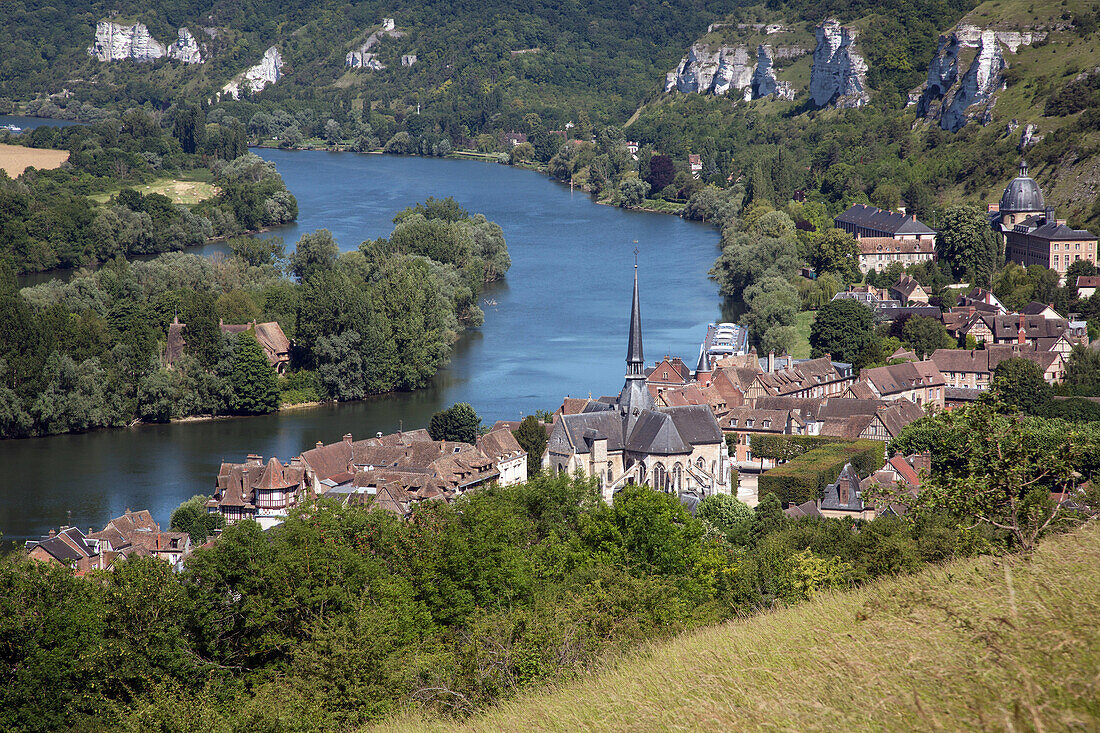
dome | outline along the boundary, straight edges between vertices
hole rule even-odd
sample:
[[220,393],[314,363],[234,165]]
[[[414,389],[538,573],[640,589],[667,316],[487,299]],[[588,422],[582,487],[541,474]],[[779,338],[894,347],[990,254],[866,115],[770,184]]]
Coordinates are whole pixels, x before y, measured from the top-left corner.
[[1045,203],[1043,195],[1037,183],[1028,176],[1028,168],[1026,162],[1022,161],[1020,165],[1020,175],[1011,181],[1002,195],[999,208],[1001,212],[1013,213],[1020,212],[1040,212],[1045,211]]

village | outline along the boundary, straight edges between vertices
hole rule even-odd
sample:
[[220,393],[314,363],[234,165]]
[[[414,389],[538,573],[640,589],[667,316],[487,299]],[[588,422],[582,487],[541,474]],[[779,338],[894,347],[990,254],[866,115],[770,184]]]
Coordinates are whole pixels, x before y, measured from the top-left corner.
[[[707,495],[727,494],[755,507],[764,492],[777,493],[788,516],[863,519],[906,513],[905,496],[916,496],[931,465],[930,454],[890,455],[886,447],[906,426],[925,415],[975,402],[988,392],[999,364],[1013,358],[1033,363],[1050,386],[1063,380],[1069,355],[1076,346],[1090,346],[1086,323],[1038,301],[1012,313],[986,288],[967,286],[955,305],[941,310],[917,280],[904,273],[888,288],[852,284],[832,300],[852,300],[871,310],[875,324],[917,315],[939,321],[952,338],[973,348],[942,348],[923,355],[899,348],[884,365],[859,370],[828,355],[798,360],[786,354],[758,354],[744,325],[718,322],[707,327],[696,359],[670,355],[645,363],[641,314],[643,295],[635,263],[624,386],[618,395],[595,398],[564,397],[558,409],[537,422],[546,435],[534,457],[517,440],[520,420],[499,420],[468,442],[432,436],[426,428],[321,441],[290,458],[249,454],[240,462],[224,461],[207,485],[212,493],[204,508],[225,526],[251,519],[266,531],[280,525],[294,508],[319,498],[410,517],[420,501],[450,501],[492,484],[507,486],[527,481],[530,470],[590,476],[608,503],[627,485],[644,485],[676,496],[690,511]],[[177,568],[196,547],[186,532],[162,529],[148,511],[128,511],[97,531],[65,526],[25,545],[31,558],[85,572],[110,568],[121,559],[135,555],[159,557]],[[990,206],[990,223],[1005,235],[1008,259],[1064,272],[1077,260],[1096,261],[1097,236],[1069,228],[1044,207],[1042,194],[1021,163],[1020,175],[1007,186],[999,206]],[[858,239],[860,270],[881,270],[892,262],[913,263],[935,258],[935,232],[912,216],[857,204],[836,218],[835,225]],[[273,370],[285,369],[290,345],[277,323],[222,325],[223,333],[254,332]],[[169,332],[168,359],[179,358],[185,325],[175,321]],[[829,477],[807,496],[799,466]],[[1079,292],[1091,295],[1100,285],[1100,277],[1082,276],[1075,281]]]

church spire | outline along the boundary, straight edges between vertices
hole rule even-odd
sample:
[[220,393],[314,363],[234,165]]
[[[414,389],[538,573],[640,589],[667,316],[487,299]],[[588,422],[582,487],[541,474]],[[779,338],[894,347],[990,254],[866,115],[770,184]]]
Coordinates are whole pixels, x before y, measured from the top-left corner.
[[636,248],[635,255],[633,299],[628,342],[627,363],[628,367],[627,374],[628,378],[639,376],[644,377],[644,361],[642,341],[638,279],[637,250]]

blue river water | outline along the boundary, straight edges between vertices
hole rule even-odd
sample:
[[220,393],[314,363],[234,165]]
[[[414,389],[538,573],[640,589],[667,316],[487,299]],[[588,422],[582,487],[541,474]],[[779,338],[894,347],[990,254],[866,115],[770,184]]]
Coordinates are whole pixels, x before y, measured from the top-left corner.
[[275,164],[299,202],[299,222],[270,234],[283,236],[290,250],[301,234],[324,228],[331,230],[344,251],[356,248],[364,240],[389,235],[396,211],[427,198],[452,196],[467,210],[485,215],[502,226],[513,263],[504,281],[491,285],[484,294],[485,325],[458,340],[451,362],[425,391],[378,396],[361,402],[284,411],[270,416],[180,423],[0,442],[0,463],[9,479],[0,490],[0,530],[6,540],[20,540],[64,523],[97,527],[128,508],[147,508],[165,525],[173,508],[194,494],[210,494],[219,463],[255,453],[289,459],[319,441],[332,442],[348,431],[356,437],[425,425],[432,413],[455,402],[470,402],[486,422],[517,418],[540,409],[555,410],[565,396],[614,394],[623,382],[634,248],[638,247],[645,353],[649,363],[667,353],[694,361],[707,324],[720,316],[721,299],[706,273],[718,253],[719,234],[714,228],[664,215],[626,211],[601,205],[536,173],[484,162],[335,153],[261,150],[256,152]]

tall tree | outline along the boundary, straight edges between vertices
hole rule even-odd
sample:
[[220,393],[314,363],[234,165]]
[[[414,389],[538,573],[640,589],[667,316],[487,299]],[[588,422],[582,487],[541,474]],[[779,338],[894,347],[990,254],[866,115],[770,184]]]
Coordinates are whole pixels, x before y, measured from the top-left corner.
[[810,341],[813,357],[817,358],[829,353],[833,360],[854,364],[858,367],[863,365],[867,359],[866,353],[876,340],[873,330],[872,313],[868,307],[854,300],[844,299],[830,302],[820,309],[810,331]]
[[521,422],[513,434],[519,444],[527,453],[528,467],[528,475],[532,476],[541,469],[541,462],[548,440],[544,425],[535,415],[527,415]]
[[428,431],[433,440],[447,440],[473,444],[476,440],[480,429],[481,419],[469,403],[456,403],[450,407],[434,414],[429,422]]
[[1036,363],[1022,358],[1011,358],[1003,361],[996,366],[991,382],[991,391],[1000,398],[1009,409],[1035,415],[1050,399],[1050,387],[1045,381],[1042,373]]
[[304,235],[300,238],[295,251],[290,257],[290,269],[303,283],[325,272],[330,271],[334,268],[339,251],[338,246],[330,231],[326,229],[320,229],[315,232]]
[[998,243],[984,211],[979,207],[971,205],[955,205],[944,210],[938,222],[937,247],[939,258],[949,264],[955,276],[968,278],[973,285],[989,286],[994,271],[998,265]]
[[845,283],[858,282],[861,276],[859,265],[859,247],[852,235],[840,229],[832,228],[811,237],[809,262],[818,274],[833,273]]
[[230,381],[233,392],[232,404],[234,411],[244,414],[259,414],[271,412],[279,408],[279,394],[276,375],[255,337],[249,331],[238,335],[234,353]]

